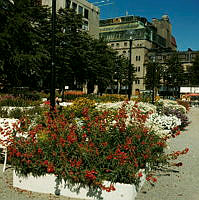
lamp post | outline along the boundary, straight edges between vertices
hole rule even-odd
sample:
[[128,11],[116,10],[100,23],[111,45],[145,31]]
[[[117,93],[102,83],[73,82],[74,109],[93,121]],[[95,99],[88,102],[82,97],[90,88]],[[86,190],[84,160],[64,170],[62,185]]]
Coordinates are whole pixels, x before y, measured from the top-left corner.
[[156,73],[156,69],[155,60],[155,56],[153,56],[153,60],[152,75],[152,104],[154,104],[155,94],[155,88],[156,78],[155,80],[156,76],[155,77]]
[[52,45],[51,62],[51,80],[50,97],[50,102],[51,110],[54,110],[55,106],[55,29],[56,13],[56,0],[52,0]]
[[130,49],[129,56],[129,60],[128,75],[128,100],[130,101],[132,93],[132,63],[131,65],[132,58],[131,60],[132,54],[132,37],[130,37],[129,42],[129,51]]

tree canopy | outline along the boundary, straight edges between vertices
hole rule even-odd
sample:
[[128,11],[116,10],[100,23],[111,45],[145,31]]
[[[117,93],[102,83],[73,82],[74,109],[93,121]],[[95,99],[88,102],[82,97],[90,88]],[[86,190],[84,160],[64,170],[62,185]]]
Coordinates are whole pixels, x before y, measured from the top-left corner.
[[[38,5],[36,0],[16,0],[8,1],[0,1],[0,18],[1,16],[0,27],[0,71],[1,69],[0,83],[9,84],[13,86],[27,86],[33,88],[49,88],[50,69],[51,69],[52,33],[51,17],[50,8]],[[92,82],[92,84],[99,84],[103,89],[114,82],[113,72],[118,71],[118,66],[124,70],[120,69],[121,72],[126,73],[125,70],[125,59],[120,57],[114,50],[107,46],[106,42],[93,38],[86,32],[81,29],[82,25],[82,16],[75,13],[75,11],[71,9],[60,9],[57,13],[56,17],[55,36],[55,62],[57,82],[57,86],[55,87],[61,88],[65,85],[74,86],[74,82]],[[125,79],[125,76],[120,75]]]
[[189,84],[195,86],[199,86],[199,57],[198,54],[195,58],[195,59],[192,66],[191,65],[188,70],[189,78],[188,76],[189,80]]

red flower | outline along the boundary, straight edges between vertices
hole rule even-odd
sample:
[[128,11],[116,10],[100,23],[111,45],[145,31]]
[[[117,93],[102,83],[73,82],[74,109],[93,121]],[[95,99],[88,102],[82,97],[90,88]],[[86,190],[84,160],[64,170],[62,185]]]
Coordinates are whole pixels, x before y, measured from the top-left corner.
[[42,163],[45,165],[48,165],[48,160],[46,160]]
[[138,177],[142,177],[143,176],[142,172],[139,172],[138,175]]
[[109,155],[105,158],[108,160],[112,159],[113,157],[113,155]]
[[50,165],[49,165],[47,169],[48,174],[49,173],[53,173],[55,170],[54,171],[54,166]]
[[42,149],[40,148],[38,148],[38,153],[42,153]]
[[27,160],[27,161],[28,166],[31,162],[31,160]]
[[134,165],[137,169],[138,166],[138,163],[134,163]]
[[147,176],[149,177],[146,177],[147,182],[148,181],[157,182],[157,178],[151,176]]
[[50,101],[45,101],[44,104],[46,105],[50,105]]
[[20,151],[19,153],[18,151],[16,154],[17,157],[20,157],[21,155]]
[[144,159],[146,159],[150,156],[146,154],[145,154],[143,155]]
[[94,170],[88,171],[87,169],[85,176],[87,178],[91,180],[95,180],[96,178],[95,174],[96,174],[98,173]]
[[147,143],[144,141],[142,141],[141,144],[144,145]]
[[106,147],[108,144],[107,142],[103,142],[102,144],[101,142],[102,146]]

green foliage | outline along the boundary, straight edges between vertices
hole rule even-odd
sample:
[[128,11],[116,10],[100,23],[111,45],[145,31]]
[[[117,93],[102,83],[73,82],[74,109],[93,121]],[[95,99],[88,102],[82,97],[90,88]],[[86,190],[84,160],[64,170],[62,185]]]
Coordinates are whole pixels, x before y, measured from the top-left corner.
[[199,56],[197,55],[194,61],[192,66],[190,66],[190,68],[188,70],[188,74],[189,84],[194,85],[199,85]]
[[24,115],[24,111],[20,108],[14,108],[15,109],[11,109],[9,112],[9,118],[19,119],[23,117]]
[[146,65],[146,73],[145,80],[146,88],[152,90],[154,89],[152,88],[159,88],[160,84],[161,76],[161,72],[162,68],[158,63],[150,62]]
[[103,94],[102,96],[98,96],[96,101],[100,103],[101,101],[102,103],[105,102],[103,103],[108,102],[114,102],[123,101],[127,100],[127,97],[125,95],[111,94]]
[[0,117],[3,118],[8,118],[9,116],[8,108],[7,108],[0,106]]
[[168,83],[166,84],[172,86],[170,87],[180,86],[184,81],[184,75],[183,77],[184,72],[183,68],[180,62],[179,61],[178,57],[177,55],[173,55],[167,62],[167,66],[166,70],[164,74],[165,81]]
[[42,66],[49,58],[49,54],[47,50],[41,42],[43,38],[40,31],[38,31],[38,27],[47,19],[48,12],[46,8],[38,6],[33,6],[30,0],[14,0],[13,3],[9,2],[9,5],[6,7],[2,5],[0,10],[4,20],[1,20],[0,24],[2,30],[0,36],[0,46],[2,47],[0,51],[0,60],[2,64],[2,76],[1,82],[5,83],[9,83],[15,86],[27,86],[38,87],[38,81],[40,78]]
[[39,101],[40,102],[36,101],[26,100],[22,98],[18,97],[8,96],[6,98],[6,96],[2,99],[0,99],[0,106],[18,107],[26,107],[30,106],[37,105],[41,102]]

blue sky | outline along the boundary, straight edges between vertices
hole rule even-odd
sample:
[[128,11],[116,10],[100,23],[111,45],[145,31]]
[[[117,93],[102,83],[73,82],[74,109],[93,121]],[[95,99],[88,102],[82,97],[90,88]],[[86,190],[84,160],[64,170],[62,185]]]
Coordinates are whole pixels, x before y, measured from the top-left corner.
[[[178,50],[183,51],[189,48],[193,50],[199,50],[199,0],[140,0],[103,0],[106,1],[113,2],[113,4],[107,5],[93,3],[97,5],[102,5],[100,8],[101,11],[100,16],[101,19],[111,18],[121,16],[125,16],[128,11],[128,15],[132,15],[139,16],[147,18],[147,20],[151,22],[152,18],[156,18],[160,19],[163,15],[168,14],[169,18],[172,25],[172,32],[176,40],[178,46]],[[88,0],[91,2],[99,2],[102,0]]]

